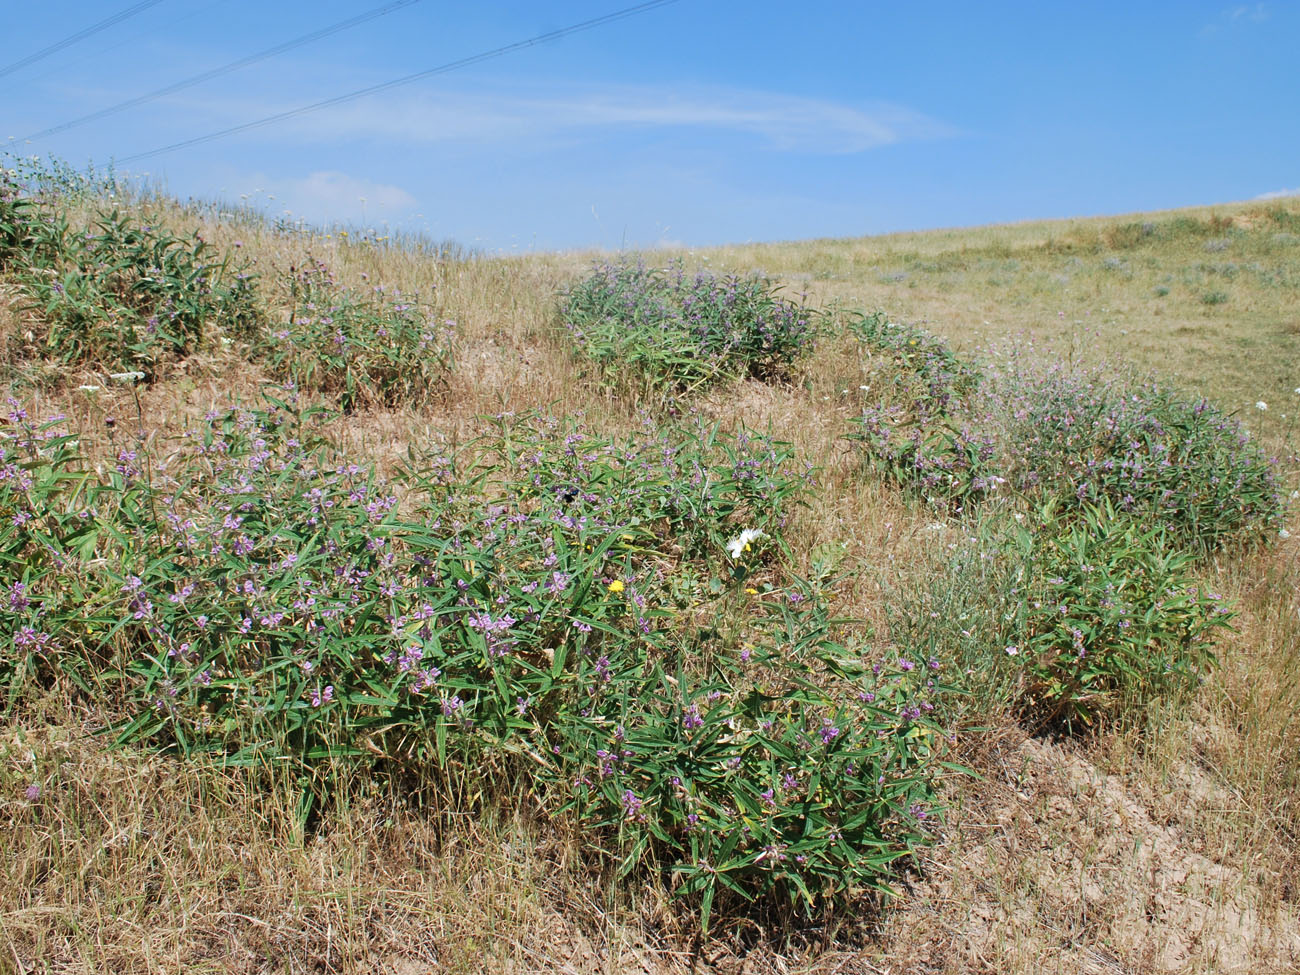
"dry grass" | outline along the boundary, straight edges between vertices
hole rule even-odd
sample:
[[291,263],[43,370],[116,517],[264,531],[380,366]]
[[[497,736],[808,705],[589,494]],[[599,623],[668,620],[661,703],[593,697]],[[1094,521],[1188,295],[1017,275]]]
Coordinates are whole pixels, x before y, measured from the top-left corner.
[[[605,883],[576,836],[504,803],[459,813],[388,786],[359,787],[306,838],[294,829],[289,785],[268,795],[237,776],[107,748],[90,730],[98,720],[55,694],[0,727],[0,972],[726,972],[730,973],[1300,971],[1300,546],[1295,539],[1213,565],[1214,585],[1242,605],[1238,631],[1220,647],[1222,666],[1186,713],[1168,715],[1154,740],[1108,733],[1079,744],[1030,739],[997,713],[960,745],[981,779],[951,778],[949,823],[899,899],[877,913],[794,930],[737,919],[702,944],[653,883],[638,889]],[[1031,342],[1042,354],[1121,361],[1176,377],[1234,409],[1267,399],[1271,410],[1247,416],[1261,437],[1282,447],[1300,406],[1300,208],[1291,203],[834,241],[724,248],[685,258],[742,271],[759,266],[820,303],[842,302],[925,323],[968,349]],[[381,282],[432,297],[459,326],[456,373],[443,400],[423,410],[354,415],[334,424],[348,451],[389,466],[413,443],[473,437],[483,415],[548,407],[614,432],[638,423],[637,405],[598,392],[555,335],[554,290],[588,264],[589,254],[442,262],[400,248],[351,243],[337,236],[280,235],[252,219],[198,220],[216,244],[240,242],[267,275],[318,256],[354,285]],[[832,550],[857,577],[842,588],[843,609],[881,624],[884,570],[922,565],[932,516],[858,473],[842,439],[859,368],[847,345],[826,340],[798,383],[778,388],[747,381],[711,392],[694,404],[706,417],[770,429],[819,468],[817,492],[793,532],[802,558]],[[189,362],[141,396],[137,409],[150,437],[165,437],[216,404],[256,398],[261,378],[235,348]],[[18,391],[70,416],[92,450],[109,415],[135,423],[137,401],[93,375],[49,377]],[[22,353],[23,316],[0,281],[0,361]],[[1183,218],[1214,222],[1214,236],[1191,231],[1157,241],[1134,238],[1125,226]],[[82,381],[106,386],[90,397],[75,390]],[[37,802],[22,797],[31,782],[42,786]]]

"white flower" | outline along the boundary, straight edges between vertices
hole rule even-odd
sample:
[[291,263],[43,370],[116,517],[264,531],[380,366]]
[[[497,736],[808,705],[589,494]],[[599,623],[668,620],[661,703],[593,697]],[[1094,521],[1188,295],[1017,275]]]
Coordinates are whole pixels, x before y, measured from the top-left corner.
[[732,539],[727,543],[726,547],[733,560],[738,560],[744,552],[751,550],[753,542],[766,537],[765,533],[759,529],[747,528],[740,533],[737,537]]
[[1295,395],[1300,395],[1300,387],[1297,387],[1294,391]]
[[1005,652],[1007,655],[1014,656],[1018,655],[1019,651],[1017,647],[1013,645],[1009,645],[1005,648]]
[[144,379],[144,373],[137,371],[124,372],[111,374],[109,378],[117,382],[128,383],[133,383]]
[[1257,401],[1255,405],[1258,410],[1262,411],[1266,411],[1268,408],[1267,402],[1260,400],[1262,401]]
[[101,387],[97,385],[81,385],[77,388],[81,391],[88,393],[93,393],[99,391]]
[[1292,534],[1285,528],[1281,528],[1278,533],[1279,538],[1284,540],[1290,538]]

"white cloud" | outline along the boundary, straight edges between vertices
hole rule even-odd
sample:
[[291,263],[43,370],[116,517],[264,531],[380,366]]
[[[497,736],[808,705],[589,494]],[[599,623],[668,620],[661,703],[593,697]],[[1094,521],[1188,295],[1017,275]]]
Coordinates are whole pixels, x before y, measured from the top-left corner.
[[1248,20],[1254,22],[1263,22],[1269,19],[1270,13],[1265,4],[1261,2],[1251,5],[1237,5],[1226,12],[1228,19],[1232,21]]
[[[264,131],[328,141],[375,138],[406,144],[512,142],[588,136],[619,129],[688,129],[750,133],[777,150],[830,154],[855,153],[902,142],[955,136],[956,128],[901,105],[880,101],[855,104],[755,90],[676,85],[672,86],[602,86],[597,90],[564,87],[542,92],[412,92],[359,101],[288,120]],[[243,121],[283,110],[287,107],[231,103],[205,105]]]
[[1252,23],[1256,24],[1268,21],[1271,16],[1271,12],[1265,3],[1260,3],[1235,5],[1221,10],[1217,20],[1202,27],[1201,36],[1210,37],[1217,34],[1223,25],[1231,26]]
[[1269,200],[1289,197],[1294,196],[1300,196],[1300,187],[1288,189],[1284,188],[1259,194],[1254,198],[1257,200]]
[[367,222],[378,225],[396,221],[412,212],[418,205],[418,200],[410,193],[398,186],[356,177],[334,170],[321,170],[300,178],[273,178],[261,173],[234,178],[228,181],[232,187],[242,187],[237,192],[224,195],[242,197],[275,217],[289,211],[295,217],[322,224]]

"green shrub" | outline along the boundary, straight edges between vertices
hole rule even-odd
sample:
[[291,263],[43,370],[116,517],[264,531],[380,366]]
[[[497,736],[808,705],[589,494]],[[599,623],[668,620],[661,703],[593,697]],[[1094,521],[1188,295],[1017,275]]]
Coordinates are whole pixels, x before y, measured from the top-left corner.
[[1021,570],[1021,592],[1024,602],[1020,641],[999,651],[1021,678],[1021,708],[1036,721],[1090,724],[1099,717],[1139,720],[1151,702],[1191,690],[1215,662],[1211,647],[1215,631],[1229,623],[1234,613],[1190,575],[1191,556],[1172,545],[1162,525],[1143,525],[1108,506],[1085,506],[1078,515],[1066,517],[1051,503],[1013,535]]
[[1173,541],[1197,548],[1213,547],[1235,536],[1274,531],[1282,525],[1284,498],[1275,463],[1252,442],[1243,427],[1204,400],[1189,400],[1157,384],[1136,385],[1095,373],[1076,375],[1053,369],[1044,373],[1016,373],[1004,379],[997,393],[1006,422],[1004,434],[1011,480],[1019,490],[1106,505],[1167,529]]
[[618,263],[597,266],[590,275],[564,291],[560,315],[582,354],[596,363],[609,382],[629,382],[659,391],[692,389],[717,380],[746,376],[762,379],[781,377],[810,350],[818,332],[818,316],[809,309],[779,296],[777,287],[762,277],[717,276],[705,270],[690,276],[679,262],[662,271],[639,264]]
[[0,153],[0,269],[22,256],[24,264],[43,267],[57,260],[64,251],[68,228],[66,214],[71,207],[116,196],[118,188],[113,172],[98,174],[91,168],[81,172],[57,160],[43,161],[36,157],[16,157]]
[[[633,647],[660,627],[648,596],[665,588],[664,566],[686,556],[739,531],[735,518],[775,533],[803,484],[780,446],[755,435],[733,438],[705,428],[671,443],[665,432],[615,443],[548,420],[505,423],[463,463],[442,456],[405,475],[399,491],[310,437],[311,424],[281,408],[216,414],[163,462],[126,443],[119,448],[115,468],[87,494],[97,528],[94,572],[99,592],[62,623],[71,639],[111,645],[127,682],[116,704],[136,711],[123,740],[154,740],[171,747],[249,757],[271,747],[305,762],[364,753],[362,739],[380,724],[396,737],[432,735],[438,708],[407,692],[420,676],[402,661],[437,665],[443,697],[460,697],[456,717],[504,736],[519,698],[543,700],[560,683],[570,695],[576,687],[564,661],[619,634]],[[338,694],[329,713],[305,704],[328,687]],[[536,663],[546,649],[559,656],[554,673]],[[398,519],[399,492],[414,520]]]
[[20,186],[6,173],[0,170],[0,269],[4,269],[16,254],[20,253],[31,232],[31,223],[36,215],[36,204],[31,198],[23,194]]
[[416,297],[377,288],[368,296],[337,286],[328,268],[319,262],[295,272],[292,282],[292,306],[288,323],[265,336],[259,351],[267,358],[273,374],[282,382],[293,384],[302,391],[320,393],[336,399],[345,412],[366,406],[419,405],[428,401],[445,381],[453,366],[453,321],[442,321]]
[[900,423],[900,411],[867,406],[854,421],[858,428],[847,436],[850,441],[860,444],[868,464],[892,482],[924,499],[931,505],[957,513],[964,512],[993,495],[1006,480],[1000,475],[995,443],[989,435],[975,432],[969,427],[957,428],[941,421]]
[[869,384],[881,387],[878,394],[889,398],[883,402],[907,411],[923,423],[931,419],[941,419],[967,408],[969,398],[978,388],[982,378],[976,366],[956,354],[945,340],[918,326],[891,322],[882,312],[868,313],[856,312],[849,317],[847,328],[858,342],[867,366],[866,377],[875,381]]
[[238,335],[252,332],[260,320],[251,275],[232,265],[230,256],[219,256],[196,234],[184,239],[157,224],[158,217],[138,217],[116,211],[99,213],[86,233],[72,231],[65,215],[55,212],[32,222],[21,255],[12,259],[19,265],[18,282],[28,296],[28,309],[38,311],[45,324],[44,342],[49,352],[65,363],[122,371],[139,370],[151,378],[159,362],[169,356],[183,356],[199,348],[214,323]]
[[869,314],[856,313],[847,326],[858,342],[863,359],[863,387],[876,391],[853,422],[857,428],[846,438],[858,445],[868,466],[887,479],[933,505],[956,513],[965,511],[992,495],[1003,482],[994,442],[972,419],[971,401],[982,379],[976,367],[957,356],[945,341],[919,327],[892,323],[880,312]]
[[[807,480],[782,446],[755,434],[732,437],[699,425],[609,441],[564,421],[504,418],[491,434],[455,455],[427,454],[391,486],[312,435],[313,421],[283,405],[213,414],[167,454],[125,442],[102,478],[65,464],[63,494],[29,488],[10,505],[54,506],[33,516],[44,524],[81,524],[31,578],[47,595],[39,613],[42,659],[78,674],[113,714],[116,740],[258,767],[284,764],[303,780],[303,815],[342,768],[402,768],[431,780],[469,782],[475,795],[525,793],[607,842],[627,871],[658,865],[674,873],[676,890],[707,913],[716,896],[797,898],[807,906],[887,882],[893,862],[927,839],[939,738],[929,717],[942,690],[929,660],[866,659],[827,612],[824,581],[800,581],[781,566],[782,524]],[[9,630],[20,633],[30,605],[2,617]],[[694,602],[690,612],[678,612],[683,590]],[[62,588],[76,597],[49,601]]]
[[84,592],[80,576],[70,568],[74,559],[95,541],[95,523],[88,516],[82,491],[90,477],[81,469],[74,439],[60,430],[60,417],[36,426],[18,401],[9,399],[8,425],[0,426],[0,576],[5,587],[0,596],[0,684],[6,691],[8,708],[32,684],[49,680],[60,657],[60,646],[66,635],[61,621],[78,612]]
[[[713,656],[713,667],[693,675],[671,657],[650,666],[631,660],[608,685],[597,684],[588,708],[569,715],[559,759],[562,772],[575,786],[568,808],[593,827],[616,834],[625,870],[646,850],[673,869],[679,893],[694,897],[706,928],[715,895],[748,901],[770,896],[811,909],[868,889],[888,890],[894,862],[930,840],[929,819],[936,814],[934,779],[942,739],[930,717],[944,689],[936,682],[938,663],[925,658],[869,663],[865,647],[837,642],[816,585],[798,581],[783,591],[772,591],[751,619],[744,645]],[[609,652],[617,667],[625,658],[617,647]]]

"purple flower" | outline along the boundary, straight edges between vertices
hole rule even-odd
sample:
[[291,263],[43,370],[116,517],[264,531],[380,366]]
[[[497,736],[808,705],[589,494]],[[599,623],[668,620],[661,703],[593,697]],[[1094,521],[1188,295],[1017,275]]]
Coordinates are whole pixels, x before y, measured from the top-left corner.
[[643,810],[644,802],[629,789],[624,792],[622,799],[622,804],[627,818],[641,820],[645,818]]
[[332,685],[328,685],[322,690],[318,688],[312,691],[310,697],[312,707],[318,707],[333,700],[334,693],[334,689]]

